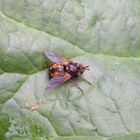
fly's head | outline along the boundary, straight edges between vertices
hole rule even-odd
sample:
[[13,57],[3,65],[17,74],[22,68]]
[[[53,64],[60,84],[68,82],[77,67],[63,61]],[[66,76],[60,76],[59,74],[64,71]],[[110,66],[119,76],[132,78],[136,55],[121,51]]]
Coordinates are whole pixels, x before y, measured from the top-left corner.
[[82,74],[87,70],[89,70],[89,66],[84,66],[81,64],[77,64],[77,68],[80,76]]

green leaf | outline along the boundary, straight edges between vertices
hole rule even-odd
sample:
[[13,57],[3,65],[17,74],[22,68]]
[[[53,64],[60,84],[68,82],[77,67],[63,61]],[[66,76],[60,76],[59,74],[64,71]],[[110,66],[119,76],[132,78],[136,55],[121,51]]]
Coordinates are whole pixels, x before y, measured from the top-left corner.
[[[140,0],[119,1],[107,0],[60,0],[37,1],[27,0],[0,0],[0,90],[0,139],[5,140],[9,139],[16,140],[95,140],[138,140],[140,136],[140,86]],[[49,80],[48,73],[48,69],[52,63],[45,57],[43,53],[46,48],[66,58],[89,66],[90,70],[84,73],[83,77],[92,83],[92,86],[79,79],[74,79],[53,90],[46,89]],[[80,90],[72,86],[75,81],[85,94],[81,94]],[[31,107],[36,104],[40,104],[35,110],[31,111]]]

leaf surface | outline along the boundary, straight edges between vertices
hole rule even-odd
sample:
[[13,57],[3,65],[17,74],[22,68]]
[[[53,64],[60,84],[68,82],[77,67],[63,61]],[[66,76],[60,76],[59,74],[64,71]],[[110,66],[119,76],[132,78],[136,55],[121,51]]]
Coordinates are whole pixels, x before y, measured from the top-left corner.
[[[0,65],[0,137],[3,139],[22,140],[26,139],[31,140],[80,140],[84,139],[91,140],[138,140],[140,136],[140,56],[140,4],[139,0],[119,1],[107,0],[103,1],[99,0],[47,0],[36,1],[28,0],[0,0]],[[92,86],[78,79],[67,82],[61,86],[53,90],[47,90],[46,88],[49,81],[48,72],[48,68],[52,63],[45,57],[43,53],[46,48],[66,58],[89,66],[90,70],[85,72],[82,76],[93,84]],[[83,89],[84,95],[76,88],[71,85],[75,81],[78,83],[79,87]],[[35,104],[39,104],[39,107],[32,111],[29,109]]]

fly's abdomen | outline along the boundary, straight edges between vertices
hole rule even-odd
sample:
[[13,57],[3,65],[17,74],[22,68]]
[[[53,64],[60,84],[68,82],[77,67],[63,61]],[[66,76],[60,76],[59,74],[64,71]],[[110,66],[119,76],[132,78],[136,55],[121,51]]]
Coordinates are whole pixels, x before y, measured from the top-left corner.
[[50,77],[56,77],[62,74],[63,72],[64,74],[64,66],[60,64],[54,64],[54,65],[50,67]]

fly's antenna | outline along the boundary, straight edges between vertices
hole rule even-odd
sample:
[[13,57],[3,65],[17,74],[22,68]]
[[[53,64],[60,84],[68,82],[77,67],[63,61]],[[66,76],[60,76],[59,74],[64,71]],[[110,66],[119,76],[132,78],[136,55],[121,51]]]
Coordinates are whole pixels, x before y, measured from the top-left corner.
[[86,66],[86,69],[89,70],[89,66]]

